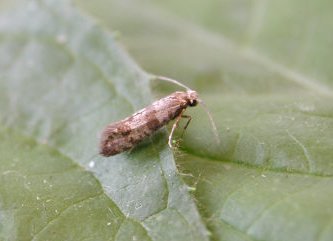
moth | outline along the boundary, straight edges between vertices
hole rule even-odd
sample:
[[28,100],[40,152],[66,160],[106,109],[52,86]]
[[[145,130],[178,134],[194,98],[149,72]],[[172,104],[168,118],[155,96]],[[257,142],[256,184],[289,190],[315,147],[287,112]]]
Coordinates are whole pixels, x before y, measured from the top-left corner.
[[[107,125],[102,133],[100,143],[100,154],[104,156],[111,156],[129,150],[146,138],[154,133],[159,129],[169,123],[170,121],[175,120],[168,141],[169,146],[172,147],[172,136],[181,118],[187,118],[188,120],[184,128],[185,130],[191,121],[191,117],[183,114],[187,107],[193,107],[202,102],[199,98],[197,92],[189,88],[175,80],[165,77],[157,76],[157,78],[178,84],[187,89],[186,91],[178,91],[171,94],[154,102],[150,105],[142,109],[130,116],[120,121]],[[217,133],[215,124],[208,110],[206,111],[210,119],[215,133]]]

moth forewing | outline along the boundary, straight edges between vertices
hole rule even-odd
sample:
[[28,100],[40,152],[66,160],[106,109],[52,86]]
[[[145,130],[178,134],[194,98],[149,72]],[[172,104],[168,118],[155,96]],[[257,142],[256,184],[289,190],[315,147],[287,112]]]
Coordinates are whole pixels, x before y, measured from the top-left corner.
[[147,137],[153,134],[157,130],[164,126],[172,120],[177,119],[172,129],[169,139],[169,145],[171,145],[170,141],[175,128],[184,110],[189,106],[191,107],[197,105],[199,99],[196,91],[188,90],[185,92],[177,91],[161,99],[156,101],[149,106],[135,113],[131,116],[118,122],[110,124],[105,128],[102,134],[100,145],[100,154],[107,156],[115,155],[130,149]]

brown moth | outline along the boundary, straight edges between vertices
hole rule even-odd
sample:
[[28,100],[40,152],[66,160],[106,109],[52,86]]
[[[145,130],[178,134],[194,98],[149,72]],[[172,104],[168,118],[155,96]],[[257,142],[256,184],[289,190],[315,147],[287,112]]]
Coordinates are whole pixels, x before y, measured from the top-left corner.
[[[192,117],[183,114],[186,108],[195,106],[202,100],[199,100],[197,92],[190,89],[174,80],[164,77],[159,77],[157,78],[179,84],[187,89],[187,91],[177,91],[161,99],[154,102],[145,108],[140,110],[129,117],[117,122],[109,124],[102,133],[100,144],[100,155],[107,156],[115,155],[130,149],[147,137],[151,135],[172,120],[176,119],[169,137],[169,146],[172,147],[172,135],[181,117],[189,118],[185,128],[187,127]],[[208,111],[207,113],[213,125],[214,131],[216,131],[215,125]]]

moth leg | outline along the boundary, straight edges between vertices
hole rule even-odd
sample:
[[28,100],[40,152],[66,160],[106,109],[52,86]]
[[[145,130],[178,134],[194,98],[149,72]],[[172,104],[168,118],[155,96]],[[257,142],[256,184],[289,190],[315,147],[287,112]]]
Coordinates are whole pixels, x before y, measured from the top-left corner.
[[192,119],[192,117],[188,115],[183,115],[180,117],[185,118],[187,118],[188,119],[186,124],[185,125],[183,129],[183,131],[181,135],[182,138],[183,136],[185,132],[185,131],[190,123]]
[[182,114],[184,110],[176,117],[176,119],[172,127],[172,129],[168,139],[168,144],[170,147],[171,149],[172,147],[172,137],[176,128],[177,127],[179,122],[182,117]]

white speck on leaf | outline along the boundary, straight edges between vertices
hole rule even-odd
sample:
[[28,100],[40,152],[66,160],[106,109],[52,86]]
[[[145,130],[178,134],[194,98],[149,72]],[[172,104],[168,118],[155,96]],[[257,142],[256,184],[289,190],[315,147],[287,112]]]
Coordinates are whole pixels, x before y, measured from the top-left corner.
[[58,34],[56,37],[56,41],[60,44],[65,44],[67,41],[67,36],[64,34]]
[[312,105],[307,105],[303,103],[299,103],[301,104],[298,104],[298,107],[301,111],[306,112],[313,112],[315,110],[315,106],[311,104]]
[[95,162],[94,161],[90,161],[88,165],[90,169],[91,168],[94,168],[95,164]]
[[142,205],[140,202],[135,204],[135,209],[139,209],[143,206]]
[[190,192],[195,192],[196,191],[196,187],[193,187],[187,186],[187,190]]

